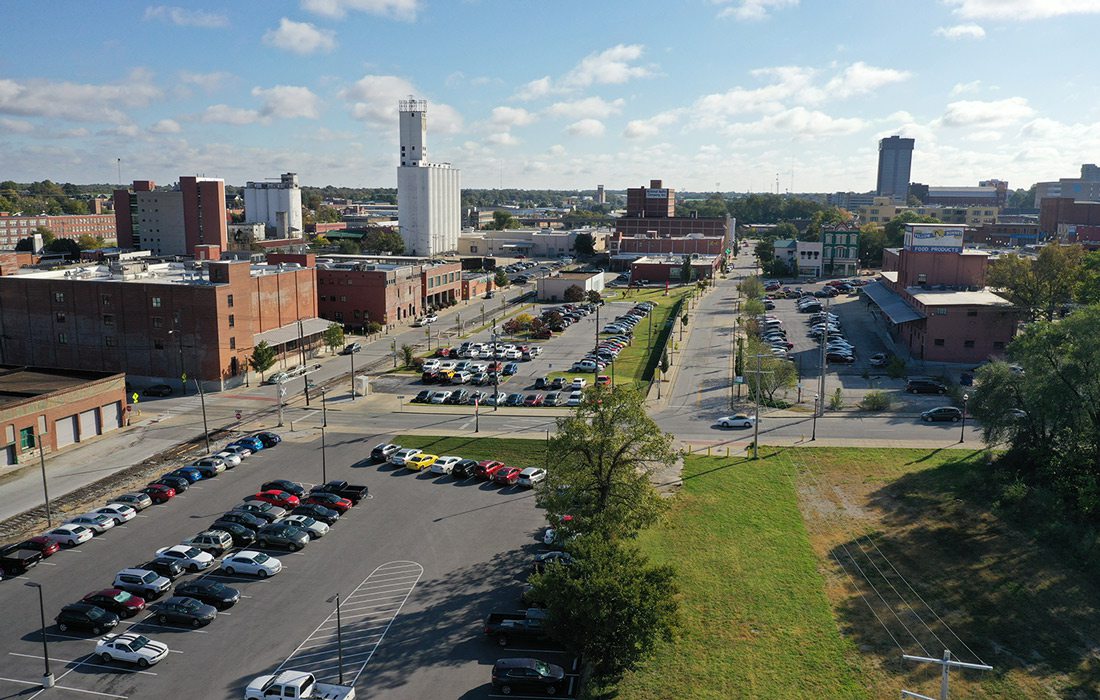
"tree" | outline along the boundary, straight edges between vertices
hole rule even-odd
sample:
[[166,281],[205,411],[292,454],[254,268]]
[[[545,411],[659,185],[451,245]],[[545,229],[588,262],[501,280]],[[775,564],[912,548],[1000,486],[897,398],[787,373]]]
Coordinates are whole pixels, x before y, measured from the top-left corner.
[[990,286],[1003,289],[1010,301],[1027,311],[1031,319],[1042,318],[1051,321],[1062,307],[1070,303],[1080,291],[1080,284],[1087,276],[1084,264],[1084,252],[1080,246],[1066,246],[1051,244],[1044,247],[1035,259],[1024,258],[1014,254],[1005,255],[990,263],[987,275],[987,282]]
[[320,248],[327,247],[331,244],[329,240],[325,235],[321,234],[317,234],[312,240],[310,246]]
[[779,390],[794,387],[797,382],[797,370],[791,361],[775,357],[770,351],[770,347],[755,337],[748,337],[745,373],[745,381],[752,395],[759,395],[761,403],[774,405],[775,395]]
[[508,286],[512,283],[503,269],[498,269],[495,274],[494,279],[494,286],[497,288],[503,288]]
[[633,669],[651,653],[658,642],[672,640],[679,623],[679,596],[675,570],[668,566],[655,566],[635,547],[595,536],[584,536],[574,540],[568,545],[575,562],[571,565],[551,564],[544,573],[532,577],[532,596],[546,604],[548,632],[585,661],[585,674],[597,683],[615,683],[628,670]]
[[766,264],[762,265],[763,272],[769,277],[778,279],[792,273],[788,265],[785,261],[777,258],[770,261]]
[[787,221],[783,221],[778,224],[774,230],[774,235],[776,240],[795,240],[798,238],[799,234],[798,228],[793,224]]
[[742,314],[748,318],[754,318],[762,315],[765,313],[766,309],[762,301],[755,298],[746,299],[742,306]]
[[595,240],[593,235],[589,233],[579,233],[575,238],[573,248],[577,255],[582,256],[592,256],[595,252],[594,248]]
[[43,246],[48,246],[56,240],[56,237],[49,228],[42,226],[37,226],[32,233],[35,235],[42,235]]
[[758,276],[752,275],[743,279],[738,285],[738,289],[743,295],[749,299],[759,299],[763,296],[765,292],[763,283]]
[[511,335],[517,335],[523,332],[530,330],[534,319],[531,315],[525,313],[521,313],[508,320],[502,325],[502,329],[507,333]]
[[368,321],[364,326],[364,333],[369,336],[377,333],[381,332],[383,328],[382,324],[376,321]]
[[355,241],[347,239],[340,239],[338,243],[338,247],[341,254],[348,255],[356,255],[361,253],[360,245]]
[[740,377],[744,377],[744,355],[745,349],[743,337],[738,337],[736,346],[736,350],[734,372],[735,376]]
[[520,227],[520,223],[510,212],[501,210],[493,211],[493,221],[487,228],[494,230],[500,230],[515,229]]
[[262,341],[254,347],[249,363],[253,370],[261,373],[261,381],[263,381],[263,374],[275,364],[277,356],[276,350],[269,345],[266,341]]
[[694,271],[692,266],[692,262],[690,256],[685,255],[682,260],[680,274],[681,281],[686,284],[690,284],[692,280]]
[[928,216],[920,215],[911,210],[905,210],[884,225],[885,240],[884,247],[897,247],[902,245],[904,238],[905,225],[909,223],[941,223],[939,219],[933,216]]
[[322,335],[323,342],[328,348],[330,352],[334,352],[338,348],[343,347],[345,340],[345,335],[343,325],[334,322],[329,324]]
[[886,240],[886,235],[883,227],[875,223],[867,223],[860,227],[859,246],[859,258],[866,267],[881,267]]
[[554,455],[554,469],[550,470],[545,486],[537,494],[538,505],[546,509],[552,522],[570,514],[583,530],[605,538],[628,536],[654,523],[666,507],[662,499],[649,480],[655,470],[672,464],[678,458],[672,449],[672,436],[663,432],[645,412],[643,396],[631,389],[618,387],[613,391],[600,386],[585,392],[581,403],[571,415],[557,420],[557,433],[550,443],[548,453]]
[[71,260],[80,258],[81,249],[77,242],[71,239],[55,239],[44,248],[48,252],[58,254],[62,254],[67,258]]
[[14,250],[17,252],[34,252],[34,241],[33,237],[27,237],[19,240],[16,244]]
[[316,210],[315,219],[317,223],[334,223],[339,222],[343,219],[340,211],[332,207],[322,205]]
[[403,363],[406,368],[412,368],[415,360],[415,352],[413,347],[407,344],[403,344],[400,349],[402,355]]
[[589,290],[586,294],[586,299],[588,303],[594,304],[598,304],[602,299],[600,292],[595,290]]
[[404,251],[404,243],[399,233],[395,229],[378,227],[369,230],[359,246],[363,253],[375,255],[386,252],[395,255],[401,255]]
[[586,292],[584,288],[575,284],[567,288],[564,292],[563,297],[566,302],[574,303],[583,301],[586,296]]
[[93,250],[105,247],[105,243],[102,237],[93,236],[89,234],[83,234],[78,237],[76,241],[81,250]]
[[759,240],[754,247],[754,252],[763,267],[770,262],[775,259],[774,247],[771,241],[767,240]]

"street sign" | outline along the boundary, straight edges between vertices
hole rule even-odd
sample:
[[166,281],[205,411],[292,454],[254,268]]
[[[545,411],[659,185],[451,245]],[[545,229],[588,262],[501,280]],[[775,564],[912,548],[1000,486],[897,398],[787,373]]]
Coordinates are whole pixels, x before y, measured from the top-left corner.
[[732,251],[731,252],[731,248],[727,247],[725,250],[725,254],[728,255],[730,255]]
[[280,385],[278,391],[280,399],[281,398],[285,398],[285,397],[287,393],[287,389],[283,386]]
[[238,410],[238,411],[235,412],[235,417],[238,421],[242,419],[242,412]]
[[137,404],[139,401],[139,395],[136,391],[131,395],[132,403]]
[[184,373],[181,374],[181,380],[186,383],[187,379],[187,375],[185,371]]

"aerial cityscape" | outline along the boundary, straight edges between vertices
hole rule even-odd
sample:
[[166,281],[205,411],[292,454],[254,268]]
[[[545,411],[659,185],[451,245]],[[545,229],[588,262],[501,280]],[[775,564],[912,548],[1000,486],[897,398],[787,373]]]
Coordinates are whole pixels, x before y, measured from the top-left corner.
[[888,3],[712,0],[681,5],[441,3],[424,0],[298,0],[249,6],[202,1],[190,4],[12,5],[0,30],[0,317],[0,698],[505,698],[1100,698],[1094,639],[1100,627],[1100,181],[1100,96],[1089,71],[1100,2],[945,0],[917,8]]

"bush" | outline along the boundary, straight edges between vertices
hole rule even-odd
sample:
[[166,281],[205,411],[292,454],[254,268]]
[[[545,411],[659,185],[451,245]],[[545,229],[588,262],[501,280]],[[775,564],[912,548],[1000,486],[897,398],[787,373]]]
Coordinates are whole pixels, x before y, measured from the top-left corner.
[[889,409],[891,405],[890,395],[883,391],[875,390],[867,393],[861,401],[860,406],[863,410],[872,411],[885,411]]
[[835,411],[840,410],[845,406],[841,389],[838,387],[830,397],[829,400],[829,409]]
[[907,374],[907,369],[905,361],[901,357],[893,356],[885,367],[888,377],[897,379],[905,377]]

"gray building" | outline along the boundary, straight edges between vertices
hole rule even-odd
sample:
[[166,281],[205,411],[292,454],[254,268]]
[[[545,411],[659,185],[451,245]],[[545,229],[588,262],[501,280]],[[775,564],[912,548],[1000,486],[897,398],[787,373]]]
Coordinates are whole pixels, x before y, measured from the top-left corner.
[[879,140],[879,153],[877,183],[877,195],[882,196],[889,196],[895,199],[904,202],[907,198],[911,173],[912,155],[915,141],[911,138],[903,138],[896,135]]

